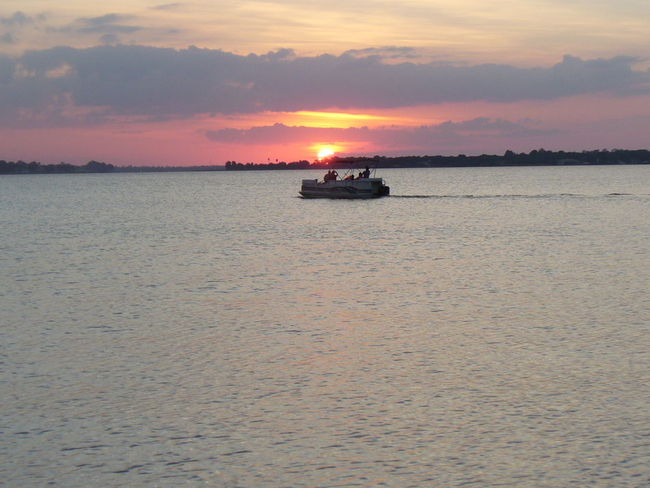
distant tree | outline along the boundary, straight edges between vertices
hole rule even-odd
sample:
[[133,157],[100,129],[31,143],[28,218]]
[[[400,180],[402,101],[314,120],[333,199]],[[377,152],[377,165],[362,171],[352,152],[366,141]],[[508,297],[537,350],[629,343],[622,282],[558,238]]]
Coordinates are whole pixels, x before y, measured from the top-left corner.
[[112,164],[108,164],[92,160],[87,163],[83,168],[84,172],[101,173],[111,172],[115,169]]

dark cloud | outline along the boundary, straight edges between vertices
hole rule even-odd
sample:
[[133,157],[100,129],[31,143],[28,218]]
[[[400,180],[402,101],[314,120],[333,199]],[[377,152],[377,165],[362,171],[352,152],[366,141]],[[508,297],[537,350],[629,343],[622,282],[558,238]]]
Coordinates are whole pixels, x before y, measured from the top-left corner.
[[184,5],[181,3],[169,3],[165,4],[158,5],[151,7],[151,9],[156,10],[174,10],[182,7]]
[[346,51],[343,55],[346,56],[367,58],[368,57],[377,57],[383,59],[409,59],[407,58],[415,59],[419,57],[416,50],[410,47],[392,46],[384,46],[386,47],[375,48],[355,49]]
[[15,39],[13,35],[8,32],[1,35],[0,36],[0,43],[3,44],[11,44],[15,43]]
[[291,49],[286,48],[282,48],[275,51],[270,52],[260,56],[261,59],[268,61],[277,61],[284,60],[295,57],[295,52]]
[[[16,64],[14,60],[7,56],[0,54],[0,90],[1,90],[3,86],[11,84],[15,75]],[[3,94],[2,91],[0,91],[0,100]]]
[[6,17],[0,16],[0,25],[3,25],[15,27],[21,27],[39,23],[45,21],[47,18],[47,14],[41,13],[34,15],[28,15],[21,11],[16,11],[10,16]]
[[436,144],[442,143],[461,142],[469,137],[476,138],[506,137],[512,139],[550,135],[550,131],[537,129],[534,122],[526,120],[515,122],[499,119],[476,118],[471,120],[460,122],[446,122],[439,124],[414,127],[388,127],[372,128],[364,127],[342,128],[330,128],[295,126],[288,126],[280,123],[269,126],[254,127],[249,129],[226,129],[206,132],[206,137],[214,142],[241,145],[264,145],[281,144],[303,140],[307,141],[326,140],[332,143],[343,142],[366,142],[386,148],[401,148],[408,147],[414,150],[430,148]]
[[109,33],[101,36],[99,40],[101,44],[108,45],[112,45],[119,44],[120,42],[120,37],[113,33]]
[[10,16],[0,16],[0,26],[4,27],[5,32],[0,33],[0,44],[8,45],[17,43],[20,36],[21,31],[37,28],[41,22],[45,21],[47,17],[46,14],[28,15],[21,11],[16,11]]
[[5,25],[14,26],[16,25],[21,26],[34,23],[35,22],[35,18],[27,15],[20,11],[18,11],[9,17],[0,17],[0,24]]
[[[360,56],[360,51],[334,56],[298,57],[293,51],[285,49],[262,55],[239,55],[218,50],[191,48],[180,50],[130,45],[118,45],[79,49],[64,47],[28,52],[10,61],[14,64],[13,76],[0,86],[0,117],[9,121],[26,110],[37,112],[63,99],[86,108],[100,107],[108,115],[128,115],[150,117],[187,117],[200,113],[228,114],[273,111],[319,110],[334,107],[341,109],[385,108],[468,101],[510,102],[529,99],[548,100],[574,95],[601,92],[620,95],[649,89],[650,72],[632,69],[638,60],[630,57],[587,60],[568,56],[552,67],[526,68],[504,65],[455,66],[450,64],[405,62],[396,64],[385,64],[381,55]],[[84,27],[104,34],[104,42],[115,42],[121,26],[128,18],[115,14],[84,20]]]
[[133,17],[119,14],[112,13],[92,18],[79,18],[76,23],[77,25],[71,29],[83,33],[102,33],[107,34],[132,33],[142,29],[142,27],[123,24],[123,22],[128,22]]

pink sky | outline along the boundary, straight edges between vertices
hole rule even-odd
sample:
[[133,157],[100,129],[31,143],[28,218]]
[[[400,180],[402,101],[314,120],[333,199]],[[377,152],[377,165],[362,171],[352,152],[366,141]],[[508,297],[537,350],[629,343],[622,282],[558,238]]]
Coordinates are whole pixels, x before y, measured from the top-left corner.
[[158,3],[141,0],[105,2],[70,0],[60,7],[43,0],[5,0],[0,8],[0,160],[83,163],[95,159],[121,165],[174,165],[223,164],[226,160],[251,161],[314,159],[319,149],[329,147],[341,155],[474,154],[538,149],[571,150],[614,148],[647,148],[650,129],[650,3],[636,0],[532,0],[483,2],[478,0],[388,2],[380,0],[340,1],[247,1]]

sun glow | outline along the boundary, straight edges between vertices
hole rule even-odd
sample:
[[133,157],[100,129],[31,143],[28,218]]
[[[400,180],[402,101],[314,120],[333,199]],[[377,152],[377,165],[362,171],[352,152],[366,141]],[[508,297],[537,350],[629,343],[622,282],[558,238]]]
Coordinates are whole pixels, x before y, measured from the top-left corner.
[[322,160],[329,157],[335,155],[335,151],[330,147],[326,146],[320,148],[317,153],[317,158],[318,160]]
[[381,125],[393,122],[391,118],[378,115],[351,113],[325,112],[308,111],[300,111],[286,114],[291,118],[295,118],[295,123],[312,127],[347,128],[358,124],[369,125]]

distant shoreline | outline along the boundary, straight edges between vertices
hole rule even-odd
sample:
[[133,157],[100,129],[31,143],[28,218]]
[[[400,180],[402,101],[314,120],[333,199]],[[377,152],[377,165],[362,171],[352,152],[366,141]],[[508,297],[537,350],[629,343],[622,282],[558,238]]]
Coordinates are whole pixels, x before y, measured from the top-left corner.
[[525,153],[516,153],[509,151],[502,155],[494,155],[466,156],[462,154],[455,156],[406,156],[388,157],[384,156],[364,157],[340,157],[334,156],[324,160],[311,163],[306,160],[293,162],[259,163],[241,163],[229,160],[225,165],[187,166],[118,166],[103,162],[91,161],[84,165],[74,165],[62,162],[58,164],[42,164],[38,162],[27,163],[23,161],[11,162],[0,160],[0,174],[73,174],[106,173],[175,172],[272,170],[337,169],[357,168],[367,166],[374,168],[434,168],[457,167],[516,167],[539,166],[580,166],[603,165],[641,165],[650,164],[650,150],[602,150],[577,152],[551,151],[541,149]]

